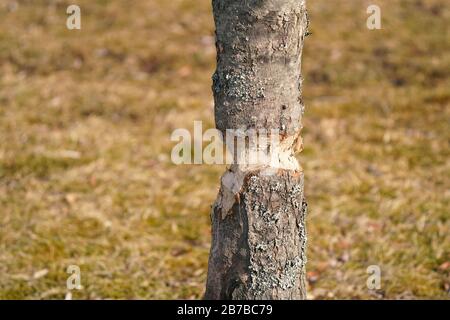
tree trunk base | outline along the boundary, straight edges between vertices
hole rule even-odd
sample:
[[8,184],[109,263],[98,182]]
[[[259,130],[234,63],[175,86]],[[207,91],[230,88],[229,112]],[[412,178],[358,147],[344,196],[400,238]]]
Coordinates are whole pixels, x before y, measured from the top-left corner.
[[[281,169],[266,169],[243,172],[235,167],[223,175],[220,193],[211,213],[212,225],[212,241],[205,299],[237,299],[241,300],[266,299],[306,299],[305,271],[306,257],[306,237],[305,220],[307,206],[303,192],[304,172]],[[240,187],[237,193],[232,191],[237,185],[229,185],[232,177]]]

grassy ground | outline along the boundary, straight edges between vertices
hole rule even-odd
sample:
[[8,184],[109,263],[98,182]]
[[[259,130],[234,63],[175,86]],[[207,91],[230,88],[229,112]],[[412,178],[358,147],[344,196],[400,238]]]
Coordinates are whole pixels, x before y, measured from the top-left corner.
[[[194,120],[204,120],[204,127],[213,127],[212,95],[210,88],[215,59],[212,15],[209,1],[175,0],[132,1],[128,0],[100,1],[76,0],[82,11],[82,31],[68,31],[65,26],[67,1],[47,0],[1,1],[0,6],[0,298],[16,299],[65,298],[68,265],[75,264],[81,267],[83,290],[73,292],[73,299],[118,298],[201,298],[204,286],[210,238],[209,210],[217,192],[222,166],[174,166],[170,160],[170,133],[176,128],[192,128]],[[304,65],[306,113],[305,118],[305,151],[298,156],[306,172],[306,191],[309,202],[308,282],[310,299],[349,298],[449,298],[450,282],[449,161],[450,79],[449,7],[446,0],[407,0],[347,1],[314,0],[309,3],[312,33],[305,45]],[[366,7],[376,2],[382,9],[383,30],[371,31],[366,28]],[[379,264],[382,272],[382,289],[373,293],[366,288],[366,267]]]

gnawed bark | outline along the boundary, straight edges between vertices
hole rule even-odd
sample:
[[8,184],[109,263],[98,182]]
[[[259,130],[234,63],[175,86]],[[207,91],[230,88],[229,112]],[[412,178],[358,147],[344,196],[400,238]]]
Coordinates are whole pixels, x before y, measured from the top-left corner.
[[303,172],[294,155],[301,147],[301,120],[304,108],[301,97],[301,56],[304,38],[307,33],[307,15],[304,0],[212,0],[216,27],[217,69],[213,77],[216,126],[225,135],[227,129],[278,130],[283,148],[277,148],[281,158],[289,159],[274,167],[265,163],[248,165],[235,164],[224,174],[219,195],[212,211],[212,240],[205,299],[306,299],[305,281],[306,247],[306,231],[305,227],[306,205],[303,190]]

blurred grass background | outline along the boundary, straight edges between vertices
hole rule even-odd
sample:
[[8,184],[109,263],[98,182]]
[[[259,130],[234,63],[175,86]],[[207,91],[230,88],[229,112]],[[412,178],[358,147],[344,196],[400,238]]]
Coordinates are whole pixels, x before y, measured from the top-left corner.
[[[194,120],[202,120],[205,128],[214,126],[211,79],[215,64],[214,32],[210,0],[132,0],[77,0],[82,16],[82,31],[66,30],[66,7],[74,1],[43,0],[1,1],[0,5],[0,299],[62,299],[66,294],[67,265],[80,265],[83,289],[73,292],[73,299],[202,298],[204,287],[210,238],[209,210],[218,190],[222,166],[174,166],[170,160],[170,133],[176,128],[192,128]],[[306,40],[303,65],[306,112],[304,122],[305,151],[298,156],[306,172],[306,192],[309,203],[308,285],[310,299],[450,298],[449,158],[450,82],[449,4],[446,0],[316,0],[308,2],[312,35]],[[371,293],[366,286],[366,267],[379,264],[382,272],[382,289]],[[382,30],[371,31],[366,28],[366,9],[371,3],[381,6]]]

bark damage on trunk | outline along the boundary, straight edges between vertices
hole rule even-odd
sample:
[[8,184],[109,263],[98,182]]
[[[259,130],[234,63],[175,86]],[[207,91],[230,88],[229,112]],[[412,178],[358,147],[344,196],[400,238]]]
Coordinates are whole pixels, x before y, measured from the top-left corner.
[[307,34],[308,19],[304,0],[212,0],[216,30],[217,69],[213,77],[216,127],[225,135],[227,129],[279,130],[281,145],[277,150],[280,161],[280,166],[233,164],[222,177],[220,192],[211,212],[212,228],[212,240],[205,297],[207,299],[305,299],[306,231],[305,227],[306,205],[303,189],[303,172],[294,155],[301,149],[301,121],[304,110],[301,94],[302,81],[301,72],[301,57],[304,38]]

